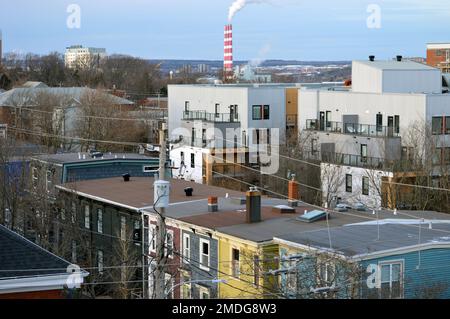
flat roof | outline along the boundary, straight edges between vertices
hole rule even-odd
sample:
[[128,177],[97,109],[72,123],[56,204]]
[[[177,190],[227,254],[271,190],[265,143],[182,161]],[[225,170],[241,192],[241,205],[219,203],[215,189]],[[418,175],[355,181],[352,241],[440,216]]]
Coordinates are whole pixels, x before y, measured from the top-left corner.
[[[421,245],[434,244],[450,243],[450,221],[439,223],[433,223],[433,227],[431,230],[428,224],[424,223],[420,227],[420,239],[419,236],[419,224],[413,224],[409,225],[400,223],[384,224],[378,226],[374,224],[349,225],[330,229],[330,236],[327,229],[320,230],[315,232],[299,232],[277,237],[281,240],[314,248],[329,250],[333,251],[348,257],[358,256],[380,252],[417,246]],[[332,247],[330,250],[330,237]]]
[[408,60],[403,60],[400,62],[395,60],[383,61],[379,61],[375,60],[375,61],[362,60],[358,60],[353,62],[355,62],[363,64],[370,67],[376,68],[382,70],[395,70],[402,71],[400,70],[413,71],[439,71],[439,69],[420,63]]
[[[130,182],[124,182],[122,177],[110,178],[75,182],[56,186],[58,189],[76,193],[81,196],[107,203],[132,209],[140,209],[149,208],[153,207],[154,185],[155,178],[151,177],[131,177]],[[170,201],[171,204],[186,202],[194,202],[203,200],[207,202],[208,196],[225,197],[227,193],[232,197],[245,197],[244,193],[229,190],[222,188],[195,183],[188,181],[176,179],[171,179]],[[187,197],[184,191],[188,186],[194,189],[192,197]],[[182,210],[186,211],[185,207],[177,206],[173,210]],[[207,205],[202,205],[203,212],[207,212]],[[191,211],[187,210],[188,214]]]
[[[50,154],[38,155],[31,157],[34,159],[47,162],[59,164],[78,163],[92,162],[110,160],[150,160],[154,159],[159,161],[159,159],[145,155],[138,154],[132,153],[104,153],[102,157],[96,158],[92,158],[89,153],[64,153],[60,154]],[[81,159],[78,157],[81,156]],[[85,156],[85,159],[82,158]]]

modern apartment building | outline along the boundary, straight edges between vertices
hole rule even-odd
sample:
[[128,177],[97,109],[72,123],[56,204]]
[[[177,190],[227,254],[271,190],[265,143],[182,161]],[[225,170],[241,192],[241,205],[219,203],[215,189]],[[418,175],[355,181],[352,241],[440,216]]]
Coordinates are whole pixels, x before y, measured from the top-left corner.
[[93,64],[97,66],[101,59],[105,58],[107,56],[106,49],[102,48],[86,48],[80,45],[74,45],[66,48],[65,57],[65,63],[66,67],[71,68],[84,68],[89,67]]
[[433,67],[439,68],[444,73],[450,73],[450,43],[429,43],[427,46],[427,64]]
[[[323,182],[324,202],[330,203],[329,193],[331,188],[338,188],[333,192],[344,201],[362,202],[376,208],[381,206],[381,188],[379,183],[382,178],[391,179],[395,177],[393,165],[423,151],[424,156],[437,156],[436,163],[449,164],[450,144],[450,95],[443,93],[441,70],[426,65],[404,60],[400,57],[393,61],[377,61],[372,57],[367,61],[354,61],[352,73],[352,89],[348,91],[337,90],[307,89],[300,90],[298,97],[298,128],[309,141],[307,144],[312,157],[329,164],[322,168],[322,178],[331,176],[331,171],[338,170],[339,178],[335,178],[333,182],[339,186],[331,187],[327,181]],[[437,152],[426,155],[427,149],[417,149],[425,146],[416,140],[411,132],[413,127],[424,135],[429,129]]]

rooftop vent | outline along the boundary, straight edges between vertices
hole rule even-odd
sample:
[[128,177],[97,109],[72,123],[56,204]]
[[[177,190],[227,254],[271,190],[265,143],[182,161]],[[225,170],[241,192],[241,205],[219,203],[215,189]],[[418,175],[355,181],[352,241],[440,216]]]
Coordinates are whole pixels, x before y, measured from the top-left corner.
[[187,197],[192,197],[193,195],[193,191],[195,190],[191,187],[188,187],[184,189],[184,191]]
[[122,175],[124,182],[129,182],[131,177],[131,175],[127,173],[128,174],[124,174]]
[[261,221],[261,194],[257,189],[256,187],[251,187],[249,191],[246,194],[246,219],[247,223],[256,223]]
[[314,210],[298,217],[297,216],[297,220],[304,222],[311,223],[321,220],[322,220],[326,219],[327,215],[327,213],[323,211],[315,210]]
[[402,62],[403,58],[401,55],[397,55],[396,58],[397,62]]
[[369,61],[374,62],[375,61],[375,57],[376,56],[372,55],[370,56],[369,57]]

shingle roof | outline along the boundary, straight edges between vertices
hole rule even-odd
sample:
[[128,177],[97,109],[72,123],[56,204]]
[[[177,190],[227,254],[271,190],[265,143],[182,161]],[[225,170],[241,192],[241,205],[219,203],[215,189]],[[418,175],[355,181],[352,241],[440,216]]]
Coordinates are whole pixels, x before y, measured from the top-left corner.
[[56,256],[21,236],[0,225],[0,280],[14,278],[25,278],[39,276],[61,274],[67,274],[66,270],[70,263]]

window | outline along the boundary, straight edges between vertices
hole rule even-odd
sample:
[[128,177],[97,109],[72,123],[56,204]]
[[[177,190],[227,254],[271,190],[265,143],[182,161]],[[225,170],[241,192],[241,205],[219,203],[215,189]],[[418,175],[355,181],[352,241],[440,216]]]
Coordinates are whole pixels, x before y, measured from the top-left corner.
[[171,274],[166,273],[165,276],[165,289],[166,295],[168,299],[174,299],[174,279]]
[[195,168],[195,154],[193,153],[191,153],[191,168]]
[[444,153],[442,155],[443,159],[443,164],[448,165],[450,164],[450,148],[443,148],[442,152]]
[[103,212],[101,208],[97,209],[97,229],[98,233],[103,233]]
[[450,134],[450,116],[446,116],[448,117],[445,117],[445,134],[448,134],[446,135]]
[[159,171],[159,167],[157,166],[143,166],[143,172],[146,173],[157,173]]
[[156,225],[150,224],[149,227],[149,238],[148,240],[150,252],[156,252]]
[[190,258],[190,235],[188,234],[183,234],[183,251],[184,263],[189,264]]
[[121,240],[125,241],[126,239],[126,218],[125,216],[121,216],[120,219],[120,236]]
[[206,271],[209,271],[210,263],[210,242],[207,240],[201,239],[200,242],[200,268]]
[[166,237],[165,245],[166,247],[165,251],[167,256],[170,258],[173,258],[174,240],[174,234],[173,230],[167,230]]
[[238,105],[234,105],[234,116],[235,118],[233,119],[237,120],[239,119],[238,110]]
[[191,135],[191,146],[194,146],[195,144],[195,139],[196,133],[195,128],[192,128]]
[[84,218],[84,225],[86,229],[90,229],[90,209],[89,205],[85,205],[85,208],[84,213],[85,211]]
[[46,191],[49,192],[50,192],[52,184],[52,171],[48,170],[47,169],[46,176]]
[[181,165],[184,165],[185,163],[185,153],[184,152],[180,152]]
[[32,170],[32,186],[35,190],[37,188],[38,182],[38,171],[36,167],[33,167]]
[[311,139],[311,151],[314,156],[317,152],[318,150],[317,141],[318,143],[317,139]]
[[319,264],[319,278],[318,282],[320,286],[332,286],[335,280],[335,269],[334,265],[326,262],[323,262]]
[[77,261],[77,246],[76,241],[72,241],[71,257],[72,263],[76,263]]
[[269,120],[270,118],[270,106],[268,105],[264,105],[263,110],[263,119],[265,120]]
[[401,298],[403,294],[402,292],[403,262],[396,262],[394,263],[384,263],[380,264],[381,278],[380,297],[383,299],[388,299]]
[[346,174],[346,192],[351,193],[352,193],[352,175],[348,174]]
[[76,221],[76,213],[77,209],[76,204],[77,203],[73,202],[71,204],[71,219],[72,223],[75,223]]
[[376,129],[378,132],[382,132],[383,128],[383,115],[381,114],[377,114],[376,117]]
[[331,128],[331,111],[327,111],[326,114],[326,126],[327,128]]
[[220,117],[219,110],[220,104],[215,104],[215,117],[218,118]]
[[432,120],[432,134],[435,135],[441,135],[443,130],[443,117],[433,117]]
[[395,133],[398,134],[400,133],[400,116],[396,115],[395,114],[394,121],[394,125]]
[[231,275],[236,278],[239,278],[240,274],[240,261],[239,263],[240,258],[240,254],[239,249],[237,249],[233,248],[232,251],[231,255],[232,259],[232,271]]
[[103,274],[104,266],[104,261],[103,252],[102,250],[98,250],[97,258],[98,260],[98,270],[99,274]]
[[183,276],[182,279],[183,280],[181,299],[191,299],[192,297],[192,293],[191,295],[192,286],[190,282],[189,284],[190,278],[187,276]]
[[210,299],[210,290],[208,288],[204,287],[200,287],[199,292],[200,299]]
[[367,144],[361,144],[361,152],[360,150],[361,161],[362,163],[366,163],[367,161],[368,148]]
[[262,106],[260,105],[253,105],[252,110],[252,119],[255,120],[261,120],[262,118]]
[[369,195],[369,178],[367,177],[363,177],[362,180],[362,194],[365,195]]
[[185,101],[185,112],[188,112],[189,110],[190,102],[189,101]]

